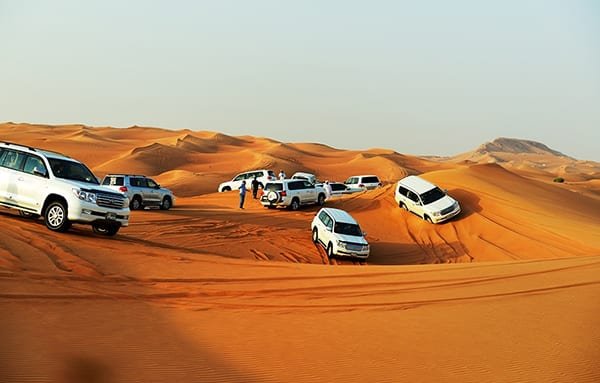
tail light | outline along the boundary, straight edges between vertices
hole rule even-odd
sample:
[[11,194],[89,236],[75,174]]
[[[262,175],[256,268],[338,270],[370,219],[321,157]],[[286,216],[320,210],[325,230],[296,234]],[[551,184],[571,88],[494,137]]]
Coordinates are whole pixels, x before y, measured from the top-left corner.
[[286,191],[282,191],[281,190],[280,195],[283,197],[287,196],[287,192]]
[[272,180],[273,178],[271,176],[267,176],[267,180]]
[[127,192],[128,190],[126,186],[121,186],[119,189],[120,192]]

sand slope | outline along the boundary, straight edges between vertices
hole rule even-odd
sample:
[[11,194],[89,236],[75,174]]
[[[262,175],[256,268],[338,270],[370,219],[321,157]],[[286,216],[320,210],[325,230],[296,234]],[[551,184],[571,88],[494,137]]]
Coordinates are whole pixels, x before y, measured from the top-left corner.
[[[212,132],[174,131],[136,127],[125,129],[3,124],[0,128],[0,138],[64,152],[88,163],[97,172],[146,172],[178,193],[178,205],[170,211],[133,211],[130,226],[111,239],[97,236],[88,227],[76,226],[67,234],[49,232],[40,220],[24,219],[9,209],[0,210],[0,381],[13,382],[400,382],[599,382],[600,330],[600,205],[595,180],[559,185],[532,177],[528,171],[491,164],[438,162],[381,149],[345,151],[318,144],[285,144],[266,138],[232,137]],[[318,207],[306,207],[296,212],[264,209],[257,201],[248,200],[245,210],[238,210],[236,193],[214,193],[217,184],[246,166],[316,171],[322,178],[343,179],[355,173],[378,173],[387,183],[383,188],[330,201],[327,205],[348,210],[368,233],[373,253],[367,262],[327,259],[323,250],[311,242],[309,225]],[[395,206],[392,183],[407,173],[417,173],[447,189],[461,204],[464,213],[448,223],[433,226]]]

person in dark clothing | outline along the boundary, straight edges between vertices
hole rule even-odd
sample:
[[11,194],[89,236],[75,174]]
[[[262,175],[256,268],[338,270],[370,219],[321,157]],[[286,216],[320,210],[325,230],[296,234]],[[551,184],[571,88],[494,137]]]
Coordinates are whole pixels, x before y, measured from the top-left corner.
[[246,182],[244,181],[242,181],[242,183],[240,187],[239,186],[240,201],[239,208],[242,209],[244,204],[246,192]]
[[254,176],[253,181],[252,179],[251,186],[252,194],[254,199],[257,199],[257,194],[260,184],[260,183],[257,178],[257,176]]

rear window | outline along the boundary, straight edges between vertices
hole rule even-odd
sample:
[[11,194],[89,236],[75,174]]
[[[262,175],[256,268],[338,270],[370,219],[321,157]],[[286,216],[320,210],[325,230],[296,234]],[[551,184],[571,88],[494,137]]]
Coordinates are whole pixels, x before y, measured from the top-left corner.
[[116,186],[123,186],[124,184],[124,178],[122,177],[105,177],[103,181],[103,185]]
[[373,176],[369,176],[371,177],[363,177],[362,182],[365,183],[378,183],[380,182],[378,178],[379,177]]
[[11,150],[7,150],[3,158],[1,165],[4,167],[16,170],[20,169],[25,159],[26,155],[27,154]]
[[346,186],[342,184],[333,184],[331,185],[332,191],[342,191],[346,189]]
[[265,191],[282,191],[283,189],[283,184],[281,183],[267,183],[264,188]]

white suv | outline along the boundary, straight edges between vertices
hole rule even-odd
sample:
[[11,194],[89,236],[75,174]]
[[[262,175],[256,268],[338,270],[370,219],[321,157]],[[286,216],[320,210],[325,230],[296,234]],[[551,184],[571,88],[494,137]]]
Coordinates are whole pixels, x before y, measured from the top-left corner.
[[262,188],[268,182],[276,180],[277,178],[275,174],[272,170],[253,170],[236,175],[232,180],[220,184],[218,188],[218,192],[224,192],[233,190],[237,190],[241,185],[242,181],[246,181],[246,187],[250,189],[252,180],[256,177]]
[[91,224],[95,232],[113,237],[122,226],[128,226],[130,212],[128,206],[129,202],[126,196],[99,185],[98,179],[94,175],[85,165],[71,158],[60,154],[6,142],[0,142],[0,205],[19,210],[21,215],[36,218],[42,215],[49,230],[60,232],[68,230],[72,223]]
[[301,205],[312,204],[317,204],[321,206],[325,203],[326,195],[324,188],[316,185],[306,180],[286,179],[267,183],[264,188],[264,192],[260,200],[261,204],[268,208],[274,208],[278,206],[288,207],[293,210],[297,210]]
[[430,223],[439,223],[447,220],[459,214],[461,210],[459,203],[435,185],[417,176],[408,176],[398,182],[395,191],[395,197],[396,201],[400,207],[417,215]]
[[357,188],[364,190],[370,190],[375,189],[383,185],[376,175],[360,175],[358,176],[353,176],[348,178],[344,183],[350,187]]
[[145,207],[157,207],[163,210],[168,210],[175,204],[175,197],[170,190],[162,187],[152,179],[142,175],[109,174],[102,180],[102,185],[123,193],[130,199],[130,209],[133,210],[143,209]]
[[358,224],[351,215],[342,210],[330,208],[322,208],[314,218],[311,224],[313,243],[320,244],[326,249],[327,256],[331,258],[337,255],[342,256],[350,256],[364,259],[368,258],[370,251],[369,245],[365,238],[366,234],[363,232]]

